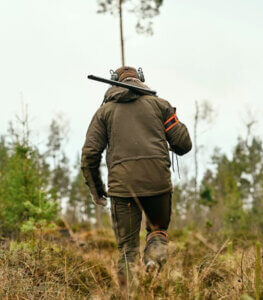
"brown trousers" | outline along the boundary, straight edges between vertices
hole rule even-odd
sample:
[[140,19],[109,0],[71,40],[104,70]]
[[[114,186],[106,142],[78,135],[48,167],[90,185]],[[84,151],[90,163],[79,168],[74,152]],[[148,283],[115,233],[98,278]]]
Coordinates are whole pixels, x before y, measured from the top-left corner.
[[161,267],[166,260],[168,239],[167,241],[167,230],[170,222],[171,208],[171,192],[160,195],[148,197],[138,197],[138,199],[113,197],[111,199],[111,211],[113,227],[117,242],[119,253],[118,271],[120,276],[127,274],[127,272],[139,256],[140,244],[140,240],[139,235],[141,226],[142,214],[142,208],[146,216],[147,243],[144,252],[143,260],[146,265],[149,260],[157,261]]

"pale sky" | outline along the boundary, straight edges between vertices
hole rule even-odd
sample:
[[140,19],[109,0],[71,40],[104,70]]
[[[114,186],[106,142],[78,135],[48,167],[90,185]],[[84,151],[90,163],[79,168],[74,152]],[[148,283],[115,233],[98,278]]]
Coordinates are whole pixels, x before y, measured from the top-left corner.
[[[208,99],[216,111],[216,116],[211,125],[200,128],[201,132],[206,129],[200,138],[200,143],[205,146],[200,156],[201,164],[206,164],[214,147],[218,146],[228,154],[235,144],[238,135],[245,135],[244,121],[249,110],[258,122],[255,133],[262,136],[263,124],[262,120],[263,112],[263,57],[263,1],[256,0],[164,0],[160,15],[154,19],[154,36],[147,37],[136,34],[135,27],[136,17],[128,12],[124,12],[124,25],[126,60],[127,65],[143,68],[147,84],[153,89],[157,90],[159,96],[166,99],[177,108],[179,119],[187,125],[193,137],[193,121],[195,100]],[[96,14],[97,6],[96,0],[0,0],[0,99],[1,103],[0,118],[0,134],[5,134],[9,119],[13,121],[15,113],[19,113],[21,108],[21,94],[24,102],[28,104],[31,118],[31,126],[39,143],[45,145],[48,127],[52,118],[62,113],[70,123],[70,133],[66,151],[72,160],[81,149],[90,120],[102,101],[107,85],[89,81],[85,78],[89,73],[109,78],[109,69],[115,69],[120,66],[120,49],[118,19],[110,15]],[[180,161],[188,161],[189,166],[193,169],[193,151]]]

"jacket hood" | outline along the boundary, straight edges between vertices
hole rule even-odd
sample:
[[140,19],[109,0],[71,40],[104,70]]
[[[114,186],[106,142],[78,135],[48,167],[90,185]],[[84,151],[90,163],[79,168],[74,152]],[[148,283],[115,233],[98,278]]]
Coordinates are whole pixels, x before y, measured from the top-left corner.
[[[124,88],[116,86],[111,86],[106,92],[104,98],[104,103],[111,102],[115,102],[122,103],[131,102],[137,100],[141,95],[134,92],[126,88]],[[124,83],[145,88],[149,88],[145,85],[139,80],[135,78],[128,78],[122,81]]]

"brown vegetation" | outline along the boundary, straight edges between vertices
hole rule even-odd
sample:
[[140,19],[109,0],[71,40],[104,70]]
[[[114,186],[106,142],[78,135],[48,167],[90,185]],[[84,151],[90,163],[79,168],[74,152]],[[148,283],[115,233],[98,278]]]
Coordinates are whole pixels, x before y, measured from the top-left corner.
[[[0,299],[120,299],[121,295],[117,280],[116,272],[117,252],[114,238],[111,231],[103,230],[76,233],[79,243],[73,241],[68,238],[63,237],[56,231],[32,237],[25,238],[19,241],[2,240],[0,250]],[[213,239],[207,239],[191,231],[171,232],[170,252],[169,261],[159,275],[152,277],[145,274],[143,265],[139,261],[136,275],[132,278],[128,291],[131,299],[241,299],[260,299],[261,287],[261,257],[257,255],[259,244],[256,249],[253,241],[242,243],[238,241],[217,241]],[[206,245],[212,245],[216,252]]]

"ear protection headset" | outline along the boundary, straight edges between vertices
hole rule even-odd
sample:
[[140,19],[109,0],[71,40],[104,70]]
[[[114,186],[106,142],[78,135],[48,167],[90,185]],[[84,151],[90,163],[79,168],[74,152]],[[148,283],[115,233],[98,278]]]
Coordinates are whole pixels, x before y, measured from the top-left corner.
[[[140,68],[139,67],[137,71],[136,71],[140,81],[143,82],[145,82],[145,79],[144,74],[141,67]],[[119,78],[118,74],[111,69],[110,72],[111,76],[111,80],[116,81],[120,80],[119,79]],[[128,68],[127,69],[128,71]]]
[[111,80],[116,81],[118,81],[119,76],[118,75],[118,74],[111,69],[110,72],[111,76]]

